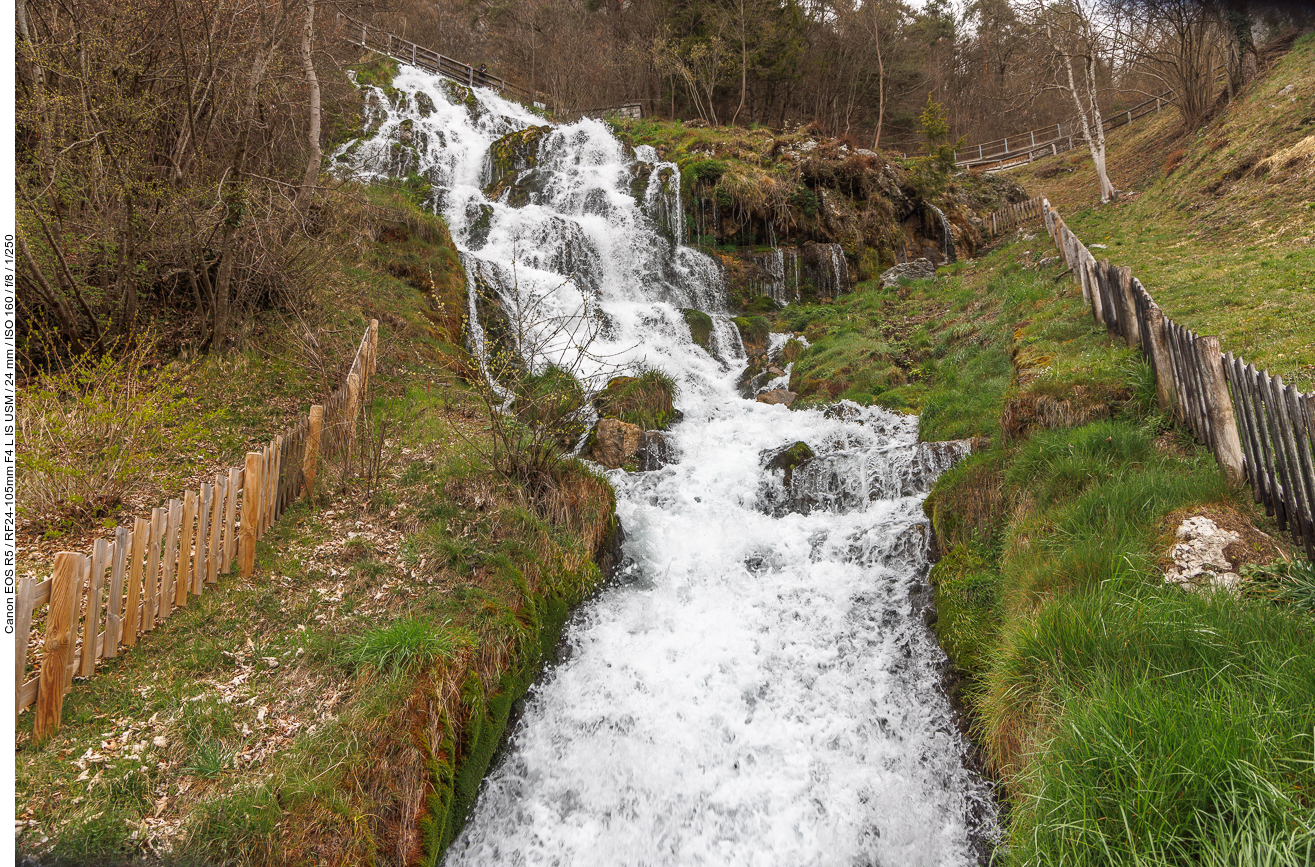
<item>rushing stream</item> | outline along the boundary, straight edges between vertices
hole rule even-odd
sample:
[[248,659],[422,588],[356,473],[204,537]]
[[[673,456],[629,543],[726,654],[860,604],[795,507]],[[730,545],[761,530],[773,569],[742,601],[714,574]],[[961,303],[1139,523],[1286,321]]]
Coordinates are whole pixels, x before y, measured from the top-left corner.
[[[375,90],[365,140],[340,154],[339,162],[366,176],[423,172],[432,184],[474,285],[495,289],[507,310],[534,309],[523,349],[537,367],[590,339],[589,357],[574,364],[594,388],[620,365],[660,367],[678,379],[684,420],[669,435],[675,462],[647,473],[611,473],[626,538],[622,578],[581,609],[568,626],[569,654],[532,689],[510,748],[488,778],[468,822],[446,857],[447,865],[967,865],[977,863],[982,841],[993,837],[996,814],[987,786],[965,769],[965,748],[939,684],[943,655],[924,627],[928,528],[920,503],[935,476],[963,453],[960,444],[917,444],[916,418],[850,405],[798,412],[741,399],[734,385],[745,355],[725,305],[721,273],[715,261],[681,244],[679,173],[647,147],[633,155],[596,119],[553,128],[538,143],[537,165],[520,172],[521,206],[488,199],[490,145],[505,134],[544,122],[522,107],[480,90],[472,100],[448,83],[405,67],[393,84],[405,102],[399,109]],[[786,478],[763,467],[774,449],[806,441],[819,456]],[[679,308],[700,308],[715,319],[712,354],[694,345]]]

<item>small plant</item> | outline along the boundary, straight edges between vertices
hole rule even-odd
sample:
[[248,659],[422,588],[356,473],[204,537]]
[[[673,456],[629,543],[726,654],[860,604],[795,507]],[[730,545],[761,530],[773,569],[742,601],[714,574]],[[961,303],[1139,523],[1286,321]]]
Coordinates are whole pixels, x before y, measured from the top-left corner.
[[354,639],[350,644],[348,658],[358,668],[369,667],[382,674],[391,675],[413,673],[440,661],[450,661],[456,658],[461,649],[475,643],[474,637],[446,621],[440,624],[409,616],[390,625],[372,630]]

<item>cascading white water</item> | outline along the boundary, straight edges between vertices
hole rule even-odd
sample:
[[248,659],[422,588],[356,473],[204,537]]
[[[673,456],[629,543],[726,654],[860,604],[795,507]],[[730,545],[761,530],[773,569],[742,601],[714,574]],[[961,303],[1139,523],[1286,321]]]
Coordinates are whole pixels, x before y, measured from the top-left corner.
[[927,203],[930,208],[934,211],[939,218],[943,235],[943,253],[947,263],[956,261],[956,254],[955,247],[951,225],[946,216],[939,208],[934,205]]
[[[669,435],[676,463],[645,473],[612,472],[626,539],[622,578],[583,607],[568,626],[569,656],[534,686],[510,748],[488,778],[464,830],[447,854],[447,865],[779,865],[966,865],[978,862],[976,842],[993,836],[994,808],[987,786],[965,769],[965,749],[939,684],[943,656],[923,625],[928,527],[919,505],[935,475],[965,450],[961,444],[918,445],[916,418],[851,405],[799,412],[740,399],[734,385],[744,353],[724,308],[720,272],[713,261],[682,245],[678,173],[649,149],[630,156],[602,124],[591,119],[552,129],[540,144],[528,205],[486,199],[485,154],[493,140],[542,120],[486,91],[469,100],[429,75],[405,67],[393,84],[405,104],[377,109],[372,137],[342,154],[362,174],[383,171],[403,127],[417,140],[418,168],[429,175],[472,279],[497,289],[506,308],[529,302],[563,315],[579,310],[606,321],[593,353],[662,368],[679,379],[684,420]],[[679,310],[693,306],[714,314],[717,358],[694,345]],[[776,451],[797,441],[807,442],[819,457],[786,473],[765,468]],[[629,193],[637,161],[653,168],[640,201]],[[563,341],[536,345],[542,360],[571,351]]]

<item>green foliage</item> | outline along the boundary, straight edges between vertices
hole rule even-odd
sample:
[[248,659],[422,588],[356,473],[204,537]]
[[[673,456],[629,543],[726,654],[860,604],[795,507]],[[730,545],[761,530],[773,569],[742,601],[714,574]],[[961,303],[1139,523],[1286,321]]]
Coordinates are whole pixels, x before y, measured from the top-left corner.
[[452,661],[461,649],[473,643],[472,636],[448,622],[440,623],[431,622],[418,617],[408,617],[385,627],[379,627],[349,641],[348,660],[358,667],[369,667],[382,674],[392,676],[415,673],[441,661]]
[[743,316],[733,318],[732,321],[738,329],[746,351],[750,355],[758,355],[766,352],[768,348],[771,329],[771,322],[764,316]]
[[742,312],[749,316],[760,316],[777,312],[781,306],[772,297],[765,295],[759,295],[754,297],[742,306]]
[[181,456],[194,456],[209,438],[208,426],[216,414],[204,414],[187,392],[187,368],[181,364],[153,367],[153,343],[148,338],[123,354],[81,355],[63,365],[37,373],[17,406],[16,431],[19,513],[26,518],[40,520],[51,530],[90,526],[103,517],[114,514],[126,496],[148,485],[168,489],[178,489],[193,464]]

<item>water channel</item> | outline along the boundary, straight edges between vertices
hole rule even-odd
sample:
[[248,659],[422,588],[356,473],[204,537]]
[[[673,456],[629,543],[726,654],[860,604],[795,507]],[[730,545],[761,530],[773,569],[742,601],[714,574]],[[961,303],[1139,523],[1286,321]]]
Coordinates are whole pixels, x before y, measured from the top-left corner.
[[[966,749],[940,685],[944,656],[925,626],[929,528],[920,504],[936,475],[964,453],[962,444],[918,444],[916,418],[850,404],[800,412],[743,399],[734,386],[745,356],[727,309],[720,268],[713,259],[681,244],[679,173],[648,147],[631,152],[597,119],[554,127],[540,137],[535,164],[518,172],[522,201],[489,200],[490,145],[505,134],[547,121],[487,90],[468,93],[426,73],[403,66],[392,101],[377,89],[369,102],[366,139],[341,151],[339,164],[367,177],[419,172],[429,179],[473,282],[498,293],[507,309],[532,309],[553,328],[529,322],[531,365],[563,359],[588,342],[588,357],[568,359],[592,388],[620,367],[658,367],[677,378],[684,418],[669,434],[675,462],[648,473],[611,472],[626,537],[621,578],[579,610],[567,627],[568,655],[533,687],[508,751],[486,781],[468,822],[446,856],[446,865],[976,865],[996,823],[990,788],[966,768]],[[818,457],[786,478],[763,466],[775,449],[806,441]],[[712,352],[694,345],[680,308],[699,308],[715,320]]]

